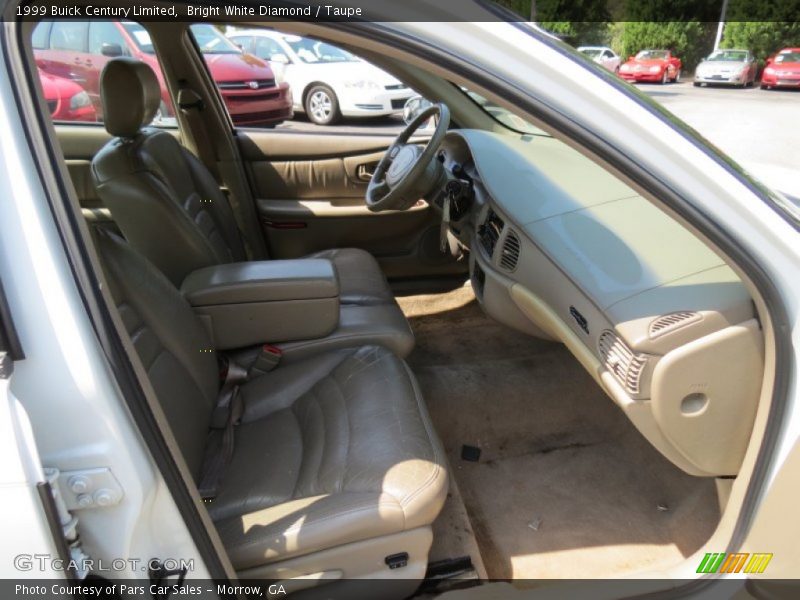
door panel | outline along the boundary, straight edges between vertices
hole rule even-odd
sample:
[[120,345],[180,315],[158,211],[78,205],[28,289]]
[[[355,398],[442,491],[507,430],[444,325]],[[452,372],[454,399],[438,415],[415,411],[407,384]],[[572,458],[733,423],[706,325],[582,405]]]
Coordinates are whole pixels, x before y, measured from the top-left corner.
[[423,199],[410,210],[373,213],[366,208],[364,198],[369,176],[395,136],[359,135],[315,132],[307,134],[294,132],[241,130],[236,135],[256,196],[259,216],[273,258],[294,258],[329,248],[344,247],[364,248],[376,257],[389,277],[404,278],[463,273],[467,266],[438,251],[440,216]]
[[98,209],[103,207],[102,201],[98,197],[91,174],[91,161],[95,155],[112,137],[102,125],[77,125],[55,124],[56,135],[64,156],[70,176],[78,196],[81,207],[88,209]]

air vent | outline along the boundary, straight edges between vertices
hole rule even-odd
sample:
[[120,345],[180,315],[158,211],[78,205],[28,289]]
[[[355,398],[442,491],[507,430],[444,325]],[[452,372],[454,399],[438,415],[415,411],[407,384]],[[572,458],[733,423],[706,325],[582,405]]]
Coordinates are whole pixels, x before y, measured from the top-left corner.
[[643,355],[638,355],[631,351],[627,346],[616,334],[609,330],[604,330],[600,336],[598,343],[598,349],[602,360],[606,368],[613,373],[628,392],[632,395],[638,395],[641,391],[641,380],[644,369],[647,363],[647,357]]
[[649,328],[649,337],[652,339],[668,333],[691,323],[696,322],[702,319],[701,314],[694,312],[687,311],[668,314],[658,318],[651,322]]
[[479,227],[479,236],[481,243],[486,251],[489,258],[492,258],[496,246],[504,227],[504,222],[493,210],[489,209],[484,224]]
[[512,272],[516,269],[520,253],[520,241],[518,236],[515,231],[509,229],[502,247],[500,259],[500,267],[507,271]]

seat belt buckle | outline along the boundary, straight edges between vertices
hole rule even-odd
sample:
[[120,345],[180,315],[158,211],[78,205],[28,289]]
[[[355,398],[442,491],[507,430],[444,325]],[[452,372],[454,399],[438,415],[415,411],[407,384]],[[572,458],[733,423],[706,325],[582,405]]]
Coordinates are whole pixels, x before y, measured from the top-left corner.
[[268,344],[264,344],[258,356],[250,368],[249,373],[251,377],[255,374],[269,372],[273,370],[277,367],[281,360],[283,353],[281,349],[275,346]]

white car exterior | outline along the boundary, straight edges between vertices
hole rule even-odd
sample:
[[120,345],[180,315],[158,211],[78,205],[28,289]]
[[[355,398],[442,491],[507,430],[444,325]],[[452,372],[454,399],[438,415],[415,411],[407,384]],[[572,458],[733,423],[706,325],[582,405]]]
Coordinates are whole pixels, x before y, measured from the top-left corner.
[[294,95],[294,112],[304,112],[312,122],[321,125],[331,125],[341,117],[364,117],[383,116],[401,113],[406,101],[416,93],[403,83],[384,71],[333,45],[303,37],[256,29],[228,32],[228,38],[248,52],[270,62],[276,76],[289,83]]
[[596,46],[582,46],[577,48],[578,51],[586,55],[595,62],[612,72],[617,72],[620,65],[620,58],[610,47]]

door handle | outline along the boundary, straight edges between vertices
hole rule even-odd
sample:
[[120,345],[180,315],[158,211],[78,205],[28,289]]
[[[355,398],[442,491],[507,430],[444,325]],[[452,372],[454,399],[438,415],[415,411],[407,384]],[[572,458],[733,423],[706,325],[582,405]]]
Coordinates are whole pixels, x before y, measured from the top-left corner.
[[369,182],[372,178],[378,163],[369,163],[367,164],[359,164],[356,170],[356,174],[357,178],[361,181]]

